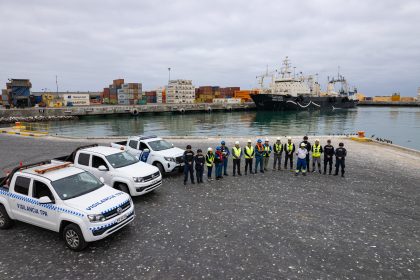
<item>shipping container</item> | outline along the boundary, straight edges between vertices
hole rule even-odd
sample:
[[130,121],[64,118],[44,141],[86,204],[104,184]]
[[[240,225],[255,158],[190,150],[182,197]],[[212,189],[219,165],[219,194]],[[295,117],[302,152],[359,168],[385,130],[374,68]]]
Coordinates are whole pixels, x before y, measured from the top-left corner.
[[118,105],[129,105],[129,100],[127,99],[125,100],[118,100]]

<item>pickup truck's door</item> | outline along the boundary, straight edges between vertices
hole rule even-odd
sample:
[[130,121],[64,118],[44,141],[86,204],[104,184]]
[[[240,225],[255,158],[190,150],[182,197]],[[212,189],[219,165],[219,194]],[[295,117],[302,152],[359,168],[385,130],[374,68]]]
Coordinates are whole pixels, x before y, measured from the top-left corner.
[[150,148],[148,144],[142,141],[140,141],[140,145],[139,147],[140,153],[142,153],[144,149],[149,149],[150,152],[146,163],[151,164],[154,162],[155,155],[154,154],[152,149]]
[[19,175],[18,175],[12,183],[13,187],[13,191],[16,195],[10,197],[10,206],[14,216],[17,220],[24,221],[30,223],[34,223],[31,220],[30,210],[33,205],[29,203],[29,191],[31,183],[31,178]]
[[59,229],[58,222],[58,211],[53,207],[49,207],[55,205],[57,198],[53,193],[48,185],[48,182],[34,179],[32,183],[32,197],[35,201],[39,203],[39,199],[44,196],[49,197],[52,203],[47,205],[41,205],[37,206],[38,212],[40,213],[33,213],[36,214],[32,218],[36,219],[41,227],[56,231]]
[[[99,178],[103,177],[107,185],[111,185],[112,187],[111,181],[112,183],[112,176],[109,164],[107,162],[103,157],[103,156],[92,155],[91,161],[91,165],[89,171],[90,172],[97,178]],[[104,166],[109,169],[107,170],[109,171],[102,171],[98,170],[99,166]]]
[[141,153],[141,150],[139,148],[139,142],[136,140],[129,140],[127,144],[127,150],[129,153],[137,158],[139,158]]

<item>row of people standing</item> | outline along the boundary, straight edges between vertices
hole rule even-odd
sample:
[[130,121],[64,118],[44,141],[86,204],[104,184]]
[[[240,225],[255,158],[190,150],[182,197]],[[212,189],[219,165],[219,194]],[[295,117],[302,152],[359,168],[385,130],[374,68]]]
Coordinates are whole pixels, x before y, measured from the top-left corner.
[[184,184],[186,184],[189,175],[192,183],[194,184],[194,170],[193,166],[195,166],[197,182],[202,184],[203,180],[204,166],[207,166],[207,178],[210,182],[212,180],[213,167],[215,170],[215,179],[219,180],[228,175],[228,167],[229,157],[232,157],[233,169],[233,176],[242,176],[241,169],[241,159],[245,157],[245,166],[244,170],[245,174],[256,174],[258,170],[262,173],[268,171],[269,161],[272,154],[273,156],[273,170],[281,170],[282,162],[282,155],[284,151],[284,170],[290,164],[290,170],[293,170],[293,158],[296,153],[297,159],[295,172],[297,176],[301,171],[305,176],[310,170],[310,151],[312,154],[312,173],[318,167],[319,174],[321,171],[321,154],[324,154],[324,176],[329,166],[329,174],[331,175],[333,164],[333,157],[336,156],[336,171],[334,175],[338,175],[339,169],[341,167],[341,175],[344,176],[345,160],[347,153],[343,143],[340,143],[339,148],[335,149],[331,144],[331,140],[326,141],[328,144],[322,147],[318,139],[311,145],[306,135],[297,150],[290,136],[287,141],[283,146],[279,137],[272,147],[269,143],[269,139],[265,139],[264,143],[260,138],[254,147],[249,139],[246,146],[241,148],[237,140],[231,152],[223,140],[220,146],[216,147],[215,153],[211,147],[207,149],[207,154],[204,156],[201,149],[197,149],[197,156],[192,150],[189,144],[184,154]]

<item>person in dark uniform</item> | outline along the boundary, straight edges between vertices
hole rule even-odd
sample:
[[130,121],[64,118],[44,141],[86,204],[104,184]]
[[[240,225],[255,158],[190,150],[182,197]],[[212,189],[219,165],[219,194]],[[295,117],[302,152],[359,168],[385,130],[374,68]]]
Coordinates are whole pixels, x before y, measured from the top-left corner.
[[183,157],[184,163],[184,185],[186,185],[188,178],[188,172],[190,175],[191,183],[194,184],[195,184],[194,179],[194,172],[193,168],[194,162],[194,153],[191,149],[191,145],[187,145],[186,150],[184,153]]
[[288,136],[287,143],[284,144],[285,157],[284,168],[286,171],[287,167],[288,160],[290,160],[290,170],[293,171],[293,157],[295,150],[295,146],[293,142],[292,144],[292,138]]
[[311,150],[311,145],[309,141],[308,140],[308,136],[304,136],[303,139],[304,140],[300,143],[304,143],[306,145],[306,149],[308,152],[306,156],[307,172],[310,172],[310,157],[309,153]]
[[194,159],[195,165],[196,174],[197,182],[198,184],[203,183],[203,175],[204,171],[205,157],[202,153],[202,150],[198,148],[197,153]]
[[345,157],[347,156],[347,152],[345,148],[344,147],[344,143],[339,143],[339,148],[335,149],[336,163],[335,167],[336,167],[334,176],[337,176],[340,168],[341,166],[341,177],[344,177],[345,169]]
[[223,155],[223,174],[224,176],[228,176],[227,170],[228,162],[228,158],[230,154],[229,148],[226,145],[225,140],[221,141],[221,151]]
[[333,157],[335,153],[334,147],[331,145],[331,141],[329,138],[327,141],[327,145],[324,146],[324,173],[322,174],[326,175],[327,167],[328,164],[329,166],[329,175],[331,175],[333,162]]

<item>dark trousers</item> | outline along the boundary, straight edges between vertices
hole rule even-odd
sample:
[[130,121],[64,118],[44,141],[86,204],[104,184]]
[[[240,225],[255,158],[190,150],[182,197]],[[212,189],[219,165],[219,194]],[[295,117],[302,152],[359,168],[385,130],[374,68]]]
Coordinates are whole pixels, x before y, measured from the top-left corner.
[[248,167],[249,167],[249,171],[252,175],[253,170],[252,172],[252,167],[253,159],[251,158],[246,158],[245,161],[245,174],[247,174]]
[[336,167],[335,172],[335,174],[339,175],[338,174],[340,168],[341,166],[341,175],[344,175],[345,171],[345,159],[338,159],[337,157],[335,167]]
[[259,157],[255,157],[255,171],[253,172],[257,173],[258,166],[260,167],[260,171],[263,172],[264,170],[263,161],[263,157],[261,156]]
[[333,159],[332,157],[328,158],[327,156],[324,156],[324,173],[326,173],[327,167],[328,164],[329,166],[329,173],[330,175],[332,171]]
[[207,174],[208,179],[209,179],[213,176],[212,175],[213,166],[207,166],[208,171]]
[[236,173],[236,168],[237,170],[239,175],[241,175],[240,166],[241,159],[233,159],[233,175],[237,174]]
[[281,167],[281,153],[274,153],[274,158],[273,156],[274,161],[273,165],[273,169],[276,169],[276,163],[278,163],[278,168],[280,171]]
[[185,164],[184,167],[184,183],[188,181],[188,174],[190,174],[191,183],[192,182],[194,182],[194,174],[193,165]]
[[227,170],[228,163],[228,159],[226,156],[223,160],[223,171],[224,175],[228,175]]
[[219,178],[223,177],[222,176],[223,162],[219,162],[221,163],[216,163],[216,168],[215,173],[216,179]]
[[310,159],[309,152],[306,156],[307,171],[310,172]]
[[290,169],[293,169],[293,153],[289,155],[287,152],[285,155],[285,160],[284,167],[286,170],[287,166],[288,160],[290,160]]
[[198,169],[196,169],[196,173],[197,183],[202,183],[203,181],[203,177],[204,169],[202,168]]

